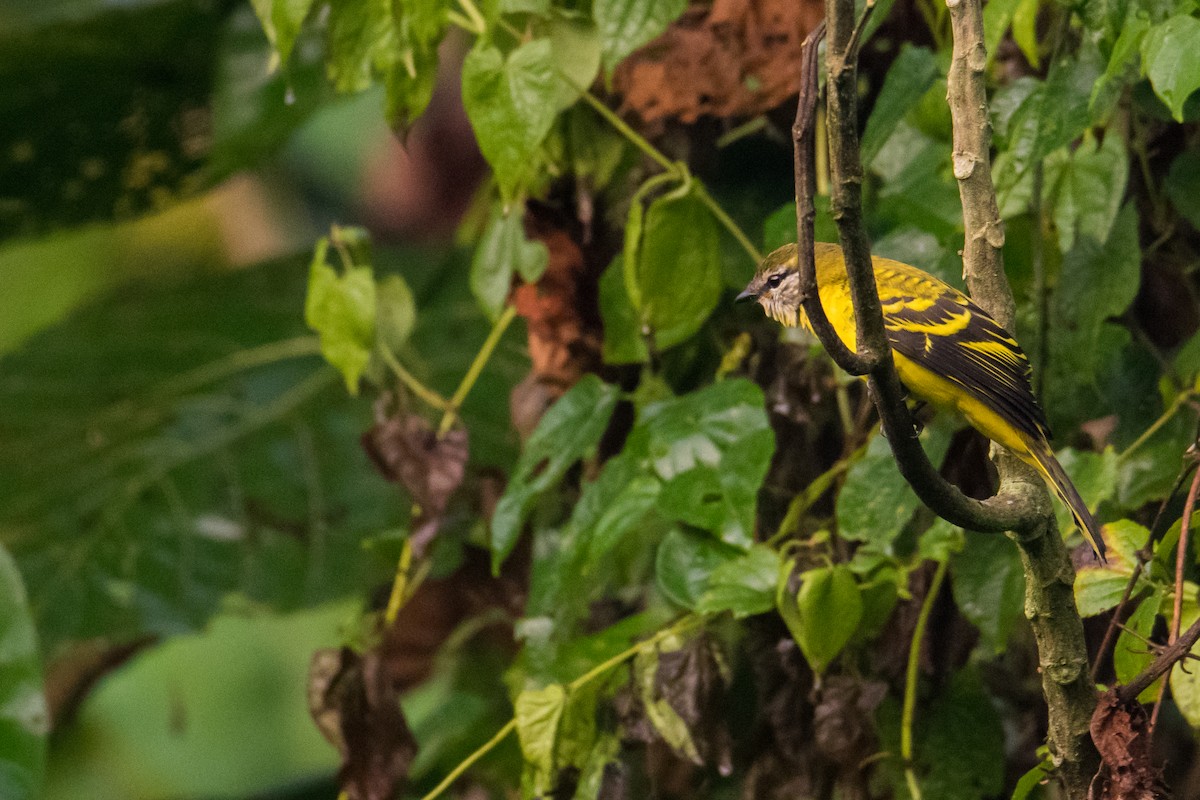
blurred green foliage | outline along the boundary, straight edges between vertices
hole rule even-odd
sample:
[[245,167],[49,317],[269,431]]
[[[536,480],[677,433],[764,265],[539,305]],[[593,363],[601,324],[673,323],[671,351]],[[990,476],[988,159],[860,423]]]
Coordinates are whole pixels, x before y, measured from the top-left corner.
[[[43,698],[33,687],[84,639],[117,646],[151,635],[163,643],[106,682],[50,743],[50,798],[330,794],[337,755],[302,718],[308,653],[340,640],[363,655],[385,653],[394,630],[433,630],[402,704],[418,753],[378,779],[418,797],[459,767],[488,795],[610,797],[618,777],[630,797],[664,784],[665,762],[678,766],[681,796],[782,796],[769,782],[807,767],[860,785],[871,796],[994,797],[1039,759],[1033,739],[1004,736],[1044,725],[1024,687],[1037,677],[1021,604],[1023,571],[1012,543],[933,520],[898,474],[861,393],[807,342],[730,307],[730,288],[758,255],[795,237],[795,216],[790,179],[773,114],[726,142],[700,126],[652,126],[613,112],[620,64],[686,12],[682,1],[258,0],[251,2],[10,3],[0,16],[0,451],[0,591],[7,633],[0,659],[0,795],[37,797],[48,746]],[[1178,517],[1180,458],[1195,439],[1199,352],[1193,277],[1197,254],[1199,24],[1192,4],[1133,0],[1069,7],[1030,0],[996,0],[985,8],[997,188],[1022,342],[1031,356],[1065,467],[1103,521],[1113,562],[1080,571],[1075,596],[1084,616],[1111,614],[1132,579],[1136,594],[1101,680],[1127,681],[1144,667],[1181,591],[1183,626],[1197,619],[1195,547],[1184,551],[1185,584],[1174,585],[1180,524],[1150,532],[1160,502],[1167,523]],[[232,270],[209,189],[247,169],[284,198],[282,215],[349,218],[370,135],[386,125],[413,137],[441,82],[460,78],[463,114],[491,171],[460,231],[468,247],[373,246],[362,229],[339,225],[309,252]],[[885,21],[883,3],[869,29],[876,56],[863,70],[866,219],[877,251],[961,284],[962,224],[945,99],[949,41],[944,9],[926,3],[924,23]],[[991,484],[976,443],[939,418],[921,434],[929,455],[978,494]],[[923,660],[907,658],[931,573],[950,577]],[[540,371],[563,317],[588,333],[560,344],[581,377]],[[1200,727],[1200,681],[1176,669],[1169,694],[1186,721]],[[385,605],[415,615],[434,591],[447,630],[425,618],[390,627]],[[834,236],[828,197],[818,196],[817,239]],[[369,727],[369,710],[341,708],[343,730]],[[325,194],[305,209],[294,183],[323,182]],[[532,396],[534,426],[517,424],[521,398]],[[446,445],[450,429],[465,431],[462,461]],[[898,757],[904,737],[916,743],[911,764]],[[365,429],[384,444],[363,453]],[[920,697],[915,724],[900,709]]]

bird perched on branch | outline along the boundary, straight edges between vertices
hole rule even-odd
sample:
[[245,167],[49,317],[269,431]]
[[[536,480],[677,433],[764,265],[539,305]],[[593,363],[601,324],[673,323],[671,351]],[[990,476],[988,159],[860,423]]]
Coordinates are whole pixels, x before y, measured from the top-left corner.
[[[1102,561],[1105,552],[1096,522],[1049,446],[1050,432],[1045,416],[1032,391],[1028,358],[1010,334],[963,293],[923,270],[890,259],[872,258],[886,332],[900,380],[916,399],[959,412],[973,427],[1036,469],[1071,511],[1080,530]],[[813,330],[801,306],[796,244],[789,244],[768,255],[738,300],[756,300],[770,317],[786,326]],[[841,247],[819,242],[815,246],[816,275],[821,303],[837,335],[850,348],[855,349],[856,331],[847,273]]]

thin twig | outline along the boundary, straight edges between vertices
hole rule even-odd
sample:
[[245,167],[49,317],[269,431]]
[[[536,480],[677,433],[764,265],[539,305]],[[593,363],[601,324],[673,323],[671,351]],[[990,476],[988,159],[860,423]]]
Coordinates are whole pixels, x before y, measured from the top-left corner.
[[798,265],[802,307],[817,337],[838,366],[851,375],[864,375],[874,368],[877,359],[862,356],[846,347],[836,333],[825,312],[818,293],[813,249],[815,213],[814,199],[815,189],[815,110],[818,97],[819,46],[826,33],[826,25],[823,20],[807,36],[802,47],[801,83],[796,116],[792,131],[794,146],[794,164],[797,216]]
[[494,324],[487,337],[450,400],[441,419],[437,433],[439,439],[443,438],[451,429],[462,405],[494,351],[500,339],[516,316],[516,306],[508,305]]
[[947,559],[939,562],[928,591],[922,603],[912,637],[907,663],[901,727],[901,755],[904,765],[905,778],[911,797],[915,800],[921,800],[922,794],[912,767],[913,759],[913,725],[914,721],[921,647],[929,617],[934,603],[945,577],[949,561]]
[[1161,537],[1168,527],[1164,523],[1166,510],[1173,501],[1191,472],[1197,465],[1195,458],[1185,457],[1185,461],[1170,490],[1160,504],[1150,528],[1147,543],[1137,554],[1137,559],[1126,585],[1121,599],[1114,608],[1103,639],[1097,652],[1089,675],[1093,683],[1097,682],[1100,667],[1117,637],[1123,612],[1130,601],[1142,571],[1153,556],[1153,546]]
[[1191,649],[1200,638],[1200,619],[1197,619],[1175,642],[1162,650],[1157,658],[1151,664],[1128,683],[1117,690],[1118,702],[1125,703],[1133,702],[1142,692],[1170,670],[1175,663],[1187,657]]
[[875,8],[876,3],[875,0],[866,0],[865,8],[853,30],[846,49],[847,57],[857,61],[859,48],[863,34]]
[[1123,627],[1120,618],[1121,613],[1128,604],[1146,561],[1139,556],[1138,560],[1127,582],[1121,598],[1114,610],[1102,641],[1096,655],[1089,674],[1090,679],[1093,684],[1097,682],[1100,667],[1104,660],[1104,657],[1115,641],[1118,631]]
[[[1168,641],[1168,645],[1172,645],[1178,640],[1181,623],[1184,583],[1184,573],[1191,521],[1200,487],[1200,469],[1194,475],[1185,503],[1182,515],[1181,526],[1176,555],[1173,611]],[[1166,686],[1170,679],[1171,667],[1169,667],[1151,713],[1149,724],[1149,735],[1153,737]]]

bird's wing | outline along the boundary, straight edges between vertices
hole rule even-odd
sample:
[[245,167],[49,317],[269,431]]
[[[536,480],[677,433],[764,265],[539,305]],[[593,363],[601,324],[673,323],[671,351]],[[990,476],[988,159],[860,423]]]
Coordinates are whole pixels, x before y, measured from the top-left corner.
[[962,386],[1020,431],[1036,439],[1050,438],[1048,423],[1032,392],[1030,363],[1017,342],[996,322],[962,293],[927,275],[896,274],[890,281],[887,269],[877,272],[887,334],[894,350],[920,365]]

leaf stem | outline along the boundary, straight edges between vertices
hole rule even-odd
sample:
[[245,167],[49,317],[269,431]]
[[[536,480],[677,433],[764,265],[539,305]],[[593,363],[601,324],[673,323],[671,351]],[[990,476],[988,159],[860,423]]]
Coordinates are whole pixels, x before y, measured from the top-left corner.
[[1185,403],[1194,397],[1194,393],[1190,390],[1178,394],[1169,407],[1124,451],[1120,454],[1119,459],[1123,460],[1140,448],[1164,426],[1168,423]]
[[695,194],[708,208],[713,215],[735,239],[756,265],[763,260],[763,255],[754,245],[738,225],[712,197],[704,186],[698,182],[695,185]]
[[682,169],[687,170],[681,164],[672,161],[664,154],[638,133],[614,112],[589,91],[583,90],[580,97],[621,134],[664,169],[673,173],[679,173]]
[[913,752],[913,725],[915,710],[921,644],[932,608],[945,577],[949,563],[947,559],[939,562],[932,581],[922,604],[912,638],[907,665],[901,728],[901,755],[904,765],[905,777],[911,797],[915,800],[922,800],[922,794],[912,766]]
[[475,763],[494,749],[516,730],[516,721],[515,717],[505,725],[487,742],[472,753],[455,767],[437,786],[424,796],[421,800],[432,800],[440,795],[447,789],[468,769]]
[[445,411],[449,406],[449,402],[439,394],[422,383],[400,363],[386,343],[380,342],[379,350],[384,361],[403,385],[424,402],[434,408]]
[[483,34],[487,29],[487,23],[486,19],[472,0],[458,0],[459,4],[467,18],[471,21],[477,34]]
[[569,683],[566,687],[568,691],[576,691],[627,660],[654,646],[670,636],[682,633],[699,624],[703,623],[704,618],[699,615],[692,614],[683,617],[671,626],[657,632],[654,636],[636,643],[625,650],[602,662]]
[[496,321],[461,382],[446,406],[437,433],[439,439],[445,436],[452,427],[462,405],[493,353],[501,338],[516,316],[515,306],[508,305]]

